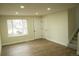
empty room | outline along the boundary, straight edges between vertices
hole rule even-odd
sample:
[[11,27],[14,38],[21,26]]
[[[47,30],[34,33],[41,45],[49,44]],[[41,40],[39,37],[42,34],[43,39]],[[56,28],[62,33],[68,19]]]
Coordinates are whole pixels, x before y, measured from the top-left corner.
[[79,28],[79,4],[77,3],[0,3],[0,55],[3,56],[75,56],[79,55],[79,34],[78,36]]

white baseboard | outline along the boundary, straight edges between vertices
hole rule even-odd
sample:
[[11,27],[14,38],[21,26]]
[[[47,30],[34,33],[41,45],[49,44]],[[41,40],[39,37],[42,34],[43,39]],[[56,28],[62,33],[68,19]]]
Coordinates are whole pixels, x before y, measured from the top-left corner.
[[68,44],[69,43],[65,44],[61,42],[50,39],[46,39],[48,40],[59,44],[64,46],[68,47]]
[[2,46],[14,44],[24,42],[30,41],[35,39],[30,39],[28,40],[19,41],[13,42],[8,42],[7,44],[7,42],[3,44],[2,45]]

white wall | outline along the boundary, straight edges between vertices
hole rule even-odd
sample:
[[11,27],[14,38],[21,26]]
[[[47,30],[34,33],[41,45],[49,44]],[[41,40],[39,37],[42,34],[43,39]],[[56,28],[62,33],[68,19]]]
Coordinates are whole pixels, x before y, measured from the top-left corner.
[[[2,41],[2,45],[12,44],[20,42],[31,41],[29,40],[34,40],[34,33],[35,35],[34,30],[34,24],[33,26],[34,19],[39,20],[40,20],[40,17],[35,16],[33,17],[34,16],[29,17],[23,16],[0,16],[1,30]],[[28,24],[28,35],[15,37],[8,37],[7,30],[7,20],[9,19],[26,19]],[[40,35],[41,32],[40,32],[35,33]],[[38,26],[39,27],[41,27],[39,25],[41,23],[37,24]],[[40,38],[40,37],[41,36],[37,37]],[[38,31],[41,29],[39,28],[40,29]]]
[[43,37],[51,41],[53,41],[60,44],[67,46],[68,44],[68,11],[60,11],[62,12],[58,12],[54,14],[50,14],[43,17]]

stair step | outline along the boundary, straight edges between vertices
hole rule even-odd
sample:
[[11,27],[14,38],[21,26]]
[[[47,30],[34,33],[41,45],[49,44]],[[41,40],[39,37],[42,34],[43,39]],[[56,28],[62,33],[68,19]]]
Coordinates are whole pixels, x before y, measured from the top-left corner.
[[77,49],[77,45],[75,44],[69,44],[69,47],[76,50]]
[[73,36],[76,37],[77,37],[77,33],[76,35]]
[[77,40],[73,40],[69,43],[76,44],[77,44]]
[[77,48],[77,42],[78,38],[77,40],[79,29],[79,27],[74,34],[72,39],[69,44],[69,47],[76,50]]
[[77,40],[77,37],[73,37],[75,38],[72,38],[72,40]]

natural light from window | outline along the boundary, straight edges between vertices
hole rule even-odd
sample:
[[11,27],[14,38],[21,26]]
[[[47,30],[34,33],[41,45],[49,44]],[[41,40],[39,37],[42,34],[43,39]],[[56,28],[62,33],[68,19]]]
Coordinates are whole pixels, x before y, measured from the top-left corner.
[[7,20],[8,30],[8,37],[19,36],[27,35],[28,34],[27,25],[27,20],[25,19],[12,19],[14,20],[10,19],[12,20]]

